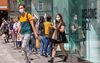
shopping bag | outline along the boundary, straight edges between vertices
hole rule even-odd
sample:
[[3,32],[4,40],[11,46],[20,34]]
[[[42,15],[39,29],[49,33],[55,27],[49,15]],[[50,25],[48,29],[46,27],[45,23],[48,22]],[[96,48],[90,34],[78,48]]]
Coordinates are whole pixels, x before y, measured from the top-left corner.
[[[52,40],[54,40],[56,42],[61,42],[62,40],[62,36],[60,32],[60,31],[57,30],[59,29],[55,29],[52,36]],[[61,22],[58,24],[58,28],[59,28],[62,23]]]
[[57,40],[57,30],[54,30],[52,37],[53,40]]
[[40,38],[38,38],[40,37],[36,38],[36,48],[40,48]]

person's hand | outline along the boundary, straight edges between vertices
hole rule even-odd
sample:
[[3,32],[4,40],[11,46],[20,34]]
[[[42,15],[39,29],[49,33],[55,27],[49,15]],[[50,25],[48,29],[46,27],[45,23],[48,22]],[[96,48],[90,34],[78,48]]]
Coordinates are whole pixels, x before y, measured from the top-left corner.
[[38,36],[37,33],[36,35],[35,33],[34,35],[37,40]]
[[56,26],[53,26],[54,29],[57,29]]

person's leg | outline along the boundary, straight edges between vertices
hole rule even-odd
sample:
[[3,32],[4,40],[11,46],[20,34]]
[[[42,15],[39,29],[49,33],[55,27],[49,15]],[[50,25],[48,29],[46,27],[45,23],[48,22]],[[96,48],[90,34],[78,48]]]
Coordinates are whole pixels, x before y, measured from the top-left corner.
[[7,32],[7,42],[9,42],[9,29]]
[[80,44],[80,49],[79,54],[80,52],[80,57],[83,58],[85,57],[85,53],[86,51],[85,50],[84,41],[81,41]]
[[32,42],[33,46],[32,44],[33,48],[33,52],[34,50],[37,54],[38,53],[38,49],[36,47],[36,40],[34,34],[32,34]]
[[66,53],[67,55],[66,51],[64,47],[64,43],[60,43],[59,45],[62,52],[66,57]]
[[22,45],[22,49],[24,52],[26,60],[30,60],[29,59],[27,55],[27,47],[29,43],[30,38],[30,34],[24,34],[23,36]]
[[47,51],[48,49],[48,55],[52,56],[52,43],[50,39],[49,38],[49,43],[48,47]]
[[16,39],[15,34],[13,31],[12,36],[12,40],[14,47],[15,49],[16,47],[16,41],[15,37]]
[[54,58],[56,54],[56,51],[58,44],[53,44],[52,55],[51,59],[49,60],[48,61],[48,62],[53,63],[54,63]]
[[16,48],[20,47],[19,46],[19,41],[16,41]]
[[43,52],[44,44],[43,40],[44,42],[43,36],[39,37],[41,38],[40,50],[40,55],[44,56],[43,55]]
[[40,54],[42,57],[43,53],[43,44],[41,40],[40,49]]
[[33,48],[37,48],[35,46],[35,39],[34,34],[31,34],[31,51],[33,51]]
[[74,34],[70,37],[71,42],[70,43],[70,53],[75,53],[75,39],[76,41]]
[[21,47],[21,41],[16,41],[16,45],[19,50]]
[[56,54],[57,45],[56,44],[55,48],[52,49],[52,57],[54,58]]
[[44,47],[44,52],[46,58],[47,56],[47,51],[49,43],[49,39],[47,38],[45,38]]
[[19,47],[21,48],[22,44],[22,41],[20,41],[20,43]]
[[64,55],[64,57],[62,61],[66,61],[68,58],[68,53],[67,55],[66,51],[64,47],[64,43],[60,43],[59,45],[61,50]]
[[29,54],[33,53],[32,52],[32,47],[33,49],[32,45],[32,41],[30,37],[29,43],[29,47],[28,45],[29,50]]
[[76,54],[80,55],[79,54],[80,48],[81,48],[80,43],[81,42],[77,41],[75,43],[75,50]]

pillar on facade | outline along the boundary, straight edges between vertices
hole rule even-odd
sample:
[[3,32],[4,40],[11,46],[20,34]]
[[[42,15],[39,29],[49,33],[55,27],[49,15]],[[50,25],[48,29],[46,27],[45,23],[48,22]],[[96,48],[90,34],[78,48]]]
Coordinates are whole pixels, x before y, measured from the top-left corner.
[[26,5],[26,11],[31,13],[31,0],[24,0],[24,4]]

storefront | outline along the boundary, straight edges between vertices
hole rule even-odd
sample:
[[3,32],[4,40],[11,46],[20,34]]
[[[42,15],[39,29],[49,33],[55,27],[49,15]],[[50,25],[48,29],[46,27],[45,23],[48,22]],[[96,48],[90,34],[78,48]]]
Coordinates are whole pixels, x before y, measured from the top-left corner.
[[75,40],[79,40],[80,36],[79,33],[80,29],[76,32],[79,34],[76,34],[76,36],[75,35],[73,39],[72,37],[71,24],[73,21],[74,14],[75,15],[77,15],[77,25],[82,27],[81,28],[81,29],[84,34],[85,38],[84,37],[85,42],[84,40],[85,48],[84,53],[85,59],[89,60],[90,61],[95,63],[99,63],[100,61],[100,55],[99,57],[100,51],[100,42],[99,44],[100,40],[100,3],[99,5],[100,1],[100,0],[62,0],[64,1],[58,0],[53,0],[53,15],[54,17],[57,13],[61,13],[63,17],[64,21],[65,22],[67,26],[66,27],[66,33],[68,33],[68,35],[65,35],[68,37],[69,41],[68,42],[70,43],[66,44],[65,45],[66,50],[68,47],[71,54],[73,53],[73,48],[75,48],[74,44],[73,46],[74,42],[74,39],[77,35],[79,37]]
[[0,25],[2,22],[2,18],[3,18],[7,19],[8,15],[8,0],[0,0]]

